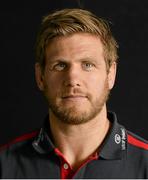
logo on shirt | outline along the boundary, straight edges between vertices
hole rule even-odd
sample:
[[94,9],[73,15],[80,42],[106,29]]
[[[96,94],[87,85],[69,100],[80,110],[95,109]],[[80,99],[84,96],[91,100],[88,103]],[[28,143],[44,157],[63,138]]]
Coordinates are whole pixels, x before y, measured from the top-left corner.
[[122,140],[122,145],[121,146],[122,150],[125,150],[126,148],[126,136],[125,129],[121,128],[121,132]]
[[115,134],[115,142],[116,144],[120,144],[121,140],[121,136],[119,134]]

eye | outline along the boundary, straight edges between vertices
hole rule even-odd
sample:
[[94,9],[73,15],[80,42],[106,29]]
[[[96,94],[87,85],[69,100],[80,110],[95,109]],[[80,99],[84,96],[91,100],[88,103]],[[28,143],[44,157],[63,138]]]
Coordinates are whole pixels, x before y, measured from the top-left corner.
[[83,69],[87,71],[91,71],[93,68],[94,66],[95,65],[89,62],[84,62],[82,65]]
[[59,71],[61,71],[65,69],[66,68],[66,64],[62,62],[59,63],[54,66],[54,70]]

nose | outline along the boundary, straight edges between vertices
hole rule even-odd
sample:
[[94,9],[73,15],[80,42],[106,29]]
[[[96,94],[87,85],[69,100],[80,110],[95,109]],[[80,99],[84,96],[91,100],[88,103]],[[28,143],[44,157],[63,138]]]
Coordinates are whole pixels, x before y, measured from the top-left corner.
[[64,85],[68,87],[68,86],[71,87],[80,87],[81,85],[80,81],[81,75],[81,73],[78,66],[73,66],[69,67],[69,69],[65,72],[64,81]]

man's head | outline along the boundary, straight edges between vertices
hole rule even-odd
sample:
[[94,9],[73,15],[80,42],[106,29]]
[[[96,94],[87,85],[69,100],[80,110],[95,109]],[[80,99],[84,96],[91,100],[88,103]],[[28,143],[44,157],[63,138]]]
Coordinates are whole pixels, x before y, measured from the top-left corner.
[[85,123],[93,119],[104,109],[110,89],[113,87],[115,79],[117,54],[116,50],[117,46],[116,42],[112,36],[108,26],[102,19],[99,19],[92,14],[90,12],[78,9],[67,9],[65,10],[59,11],[45,17],[42,24],[41,29],[38,36],[36,52],[37,52],[37,62],[35,67],[36,73],[36,78],[38,86],[44,93],[48,101],[50,109],[50,114],[65,123],[72,124],[80,124]]
[[44,17],[41,26],[40,30],[38,34],[36,45],[36,61],[40,63],[42,70],[44,70],[45,64],[45,51],[47,46],[52,39],[56,37],[62,36],[66,36],[81,32],[84,33],[89,33],[93,35],[95,35],[99,37],[102,43],[104,51],[104,56],[106,64],[108,70],[112,63],[117,61],[117,47],[118,47],[117,43],[111,33],[109,26],[107,22],[101,18],[99,18],[90,12],[85,10],[79,9],[66,9],[58,11],[57,11]]

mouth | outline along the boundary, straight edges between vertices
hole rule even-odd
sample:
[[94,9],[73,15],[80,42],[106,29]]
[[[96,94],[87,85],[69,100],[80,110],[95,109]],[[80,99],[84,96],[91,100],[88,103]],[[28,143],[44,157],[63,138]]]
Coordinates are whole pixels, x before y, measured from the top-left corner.
[[67,96],[63,96],[62,99],[67,100],[80,100],[88,98],[86,97],[88,96],[80,95],[69,95]]

